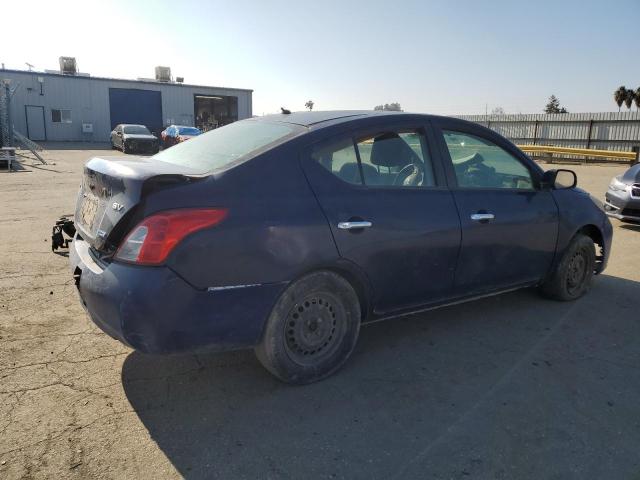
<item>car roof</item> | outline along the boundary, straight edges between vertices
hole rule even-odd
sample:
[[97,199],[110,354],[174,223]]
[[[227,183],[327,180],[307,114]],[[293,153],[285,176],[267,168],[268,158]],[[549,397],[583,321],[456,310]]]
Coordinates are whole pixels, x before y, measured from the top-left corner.
[[345,110],[343,111],[307,111],[293,112],[289,114],[274,114],[258,117],[254,117],[253,120],[264,121],[273,121],[298,125],[309,128],[323,127],[351,121],[358,119],[390,116],[401,117],[399,116],[428,118],[437,117],[433,115],[391,111],[353,110]]

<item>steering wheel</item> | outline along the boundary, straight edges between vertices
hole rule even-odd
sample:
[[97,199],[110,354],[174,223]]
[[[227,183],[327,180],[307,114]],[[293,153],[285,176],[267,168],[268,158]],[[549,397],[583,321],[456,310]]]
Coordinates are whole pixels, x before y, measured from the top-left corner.
[[463,168],[466,170],[473,166],[483,163],[484,159],[483,158],[480,154],[474,154],[470,159],[460,163],[456,164],[456,167]]
[[[414,163],[409,164],[404,166],[396,175],[393,181],[393,186],[403,185],[406,180],[410,176],[415,173],[420,174],[422,173],[420,166]],[[402,179],[402,181],[398,180]]]

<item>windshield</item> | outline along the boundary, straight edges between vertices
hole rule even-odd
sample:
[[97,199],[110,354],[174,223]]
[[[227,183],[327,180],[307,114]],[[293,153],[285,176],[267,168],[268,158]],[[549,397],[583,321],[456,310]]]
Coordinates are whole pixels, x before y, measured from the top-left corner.
[[241,158],[276,145],[296,133],[302,131],[302,127],[287,124],[248,120],[244,120],[221,127],[200,135],[187,142],[183,142],[156,155],[153,158],[161,161],[184,166],[205,172],[222,168]]
[[123,127],[123,130],[125,134],[136,134],[149,135],[151,134],[149,130],[144,126],[138,125],[130,125],[132,126],[127,126]]
[[188,135],[195,136],[200,134],[201,132],[198,128],[192,127],[178,127],[178,134],[181,135]]

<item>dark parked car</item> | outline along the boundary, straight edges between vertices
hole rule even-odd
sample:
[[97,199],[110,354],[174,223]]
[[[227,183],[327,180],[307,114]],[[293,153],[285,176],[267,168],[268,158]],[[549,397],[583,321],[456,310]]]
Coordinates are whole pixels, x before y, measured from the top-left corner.
[[115,127],[111,134],[111,144],[112,148],[122,150],[123,153],[157,153],[159,150],[158,138],[152,134],[146,126],[142,125],[124,124],[120,124]]
[[167,148],[181,142],[194,138],[202,133],[199,129],[195,127],[171,125],[161,132],[161,138],[164,148]]
[[561,300],[573,300],[587,292],[594,274],[604,270],[611,247],[612,227],[605,213],[587,193],[575,187],[576,175],[568,170],[545,171],[506,139],[482,126],[453,118],[386,112],[305,112],[248,119],[217,129],[148,158],[122,159],[94,158],[86,164],[75,216],[78,232],[71,250],[71,265],[81,299],[94,322],[107,333],[141,352],[162,353],[253,347],[263,365],[280,379],[296,384],[319,380],[340,368],[354,348],[361,323],[387,318],[525,287],[538,286],[545,295]]
[[605,212],[610,216],[626,222],[640,223],[640,162],[629,168],[624,174],[614,177],[611,181],[605,196]]

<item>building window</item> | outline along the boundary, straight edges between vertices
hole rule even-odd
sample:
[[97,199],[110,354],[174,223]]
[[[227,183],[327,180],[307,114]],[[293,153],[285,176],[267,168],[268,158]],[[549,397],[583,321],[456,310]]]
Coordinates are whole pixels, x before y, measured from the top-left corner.
[[52,123],[71,123],[71,110],[57,109],[51,109]]

